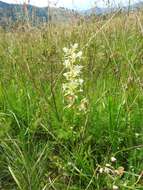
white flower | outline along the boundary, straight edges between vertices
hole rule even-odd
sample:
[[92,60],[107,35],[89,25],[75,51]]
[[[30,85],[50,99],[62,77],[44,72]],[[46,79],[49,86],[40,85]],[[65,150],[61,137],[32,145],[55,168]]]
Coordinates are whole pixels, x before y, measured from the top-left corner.
[[106,164],[106,168],[107,167],[111,168],[112,166],[110,164]]
[[75,79],[74,81],[70,81],[69,84],[69,89],[73,90],[78,88],[79,85],[77,81]]
[[78,47],[78,43],[76,43],[71,46],[73,50],[76,50]]
[[82,85],[84,81],[83,79],[79,79],[79,84]]
[[113,190],[119,190],[119,187],[115,185],[113,185]]
[[104,171],[104,169],[102,168],[101,169],[100,167],[99,172],[101,175]]
[[111,162],[114,162],[112,163],[116,162],[117,159],[115,157],[111,157]]
[[63,75],[68,81],[70,79],[71,75],[71,73],[69,72],[65,73]]
[[76,56],[79,58],[83,57],[82,56],[82,51],[81,51],[79,52],[78,52]]
[[67,165],[72,166],[73,165],[72,162],[68,162]]
[[70,57],[72,62],[74,63],[76,60],[77,56],[75,52],[73,52]]
[[63,64],[67,69],[70,65],[70,61],[69,60],[65,60]]
[[141,135],[139,133],[135,133],[135,136],[138,137]]
[[63,49],[64,53],[68,53],[69,49],[65,47]]
[[81,74],[81,70],[83,69],[83,66],[77,65],[74,66],[74,71],[79,74],[80,72]]
[[[76,64],[82,57],[82,51],[77,52],[78,45],[76,42],[73,46],[72,44],[69,50],[67,47],[63,48],[63,50],[65,54],[65,61],[63,62],[63,66],[64,66],[66,70],[64,74],[62,75],[64,76],[66,81],[63,85],[62,87],[65,99],[67,104],[66,108],[75,107],[75,105],[74,105],[76,101],[74,100],[78,99],[78,94],[82,92],[83,92],[83,84],[84,80],[81,77],[83,66]],[[83,112],[86,113],[87,107],[88,102],[86,98],[83,98],[77,106],[78,110]]]
[[83,89],[81,88],[80,87],[79,92],[83,92]]
[[105,173],[109,174],[111,170],[112,169],[110,169],[107,167],[105,167],[104,170]]

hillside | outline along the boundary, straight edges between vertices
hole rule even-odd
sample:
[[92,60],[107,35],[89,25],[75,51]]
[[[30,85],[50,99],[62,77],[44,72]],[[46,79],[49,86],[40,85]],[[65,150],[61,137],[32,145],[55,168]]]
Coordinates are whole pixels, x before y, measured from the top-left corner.
[[55,21],[59,22],[60,21],[68,21],[74,16],[78,14],[71,10],[63,8],[53,8],[53,7],[48,11],[48,7],[41,8],[30,5],[9,4],[1,1],[0,2],[0,25],[4,25],[9,24],[14,21],[21,20],[25,20],[27,19],[33,23],[36,24],[43,22],[47,22],[48,20],[48,12],[50,13],[49,19]]
[[115,8],[109,8],[111,7],[103,8],[97,7],[86,10],[81,12],[81,13],[85,15],[89,15],[93,14],[100,15],[110,13],[114,11],[116,11],[120,9],[123,11],[134,10],[135,10],[139,9],[143,7],[143,2],[138,2],[140,3],[136,3],[132,5],[128,6],[119,7]]

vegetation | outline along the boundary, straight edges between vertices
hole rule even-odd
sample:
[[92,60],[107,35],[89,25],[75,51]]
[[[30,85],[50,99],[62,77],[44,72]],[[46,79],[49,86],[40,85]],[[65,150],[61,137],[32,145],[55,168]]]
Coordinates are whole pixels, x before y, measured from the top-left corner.
[[[143,111],[143,45],[142,12],[138,13],[108,15],[107,19],[92,19],[87,22],[82,20],[77,23],[75,22],[71,25],[54,25],[50,24],[40,29],[34,28],[29,29],[25,32],[17,30],[10,32],[0,31],[0,139],[1,143],[0,148],[0,189],[7,190],[92,190],[119,189],[123,190],[132,189],[132,190],[143,189],[143,119],[142,115]],[[74,44],[78,44],[77,52],[80,59],[75,59],[73,63],[79,65],[83,72],[79,72],[80,76],[76,77],[82,79],[82,93],[77,93],[74,100],[71,105],[72,92],[70,91],[71,96],[66,96],[67,90],[63,91],[62,86],[70,81],[64,73],[68,72],[65,67],[65,56],[66,48],[70,48]],[[86,111],[84,103],[84,111],[78,109],[74,104],[79,105],[82,98],[86,98]],[[68,102],[69,97],[70,106],[67,106]]]

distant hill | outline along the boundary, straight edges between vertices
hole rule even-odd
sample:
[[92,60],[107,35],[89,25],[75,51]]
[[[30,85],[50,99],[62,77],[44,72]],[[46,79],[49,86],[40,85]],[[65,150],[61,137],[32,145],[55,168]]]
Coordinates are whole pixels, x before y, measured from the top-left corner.
[[89,16],[89,15],[93,14],[100,15],[110,13],[119,9],[119,8],[123,11],[131,10],[135,10],[139,9],[143,7],[143,2],[138,2],[140,3],[136,3],[134,4],[129,6],[125,6],[116,8],[109,8],[111,7],[107,8],[109,7],[105,8],[101,8],[97,7],[93,8],[83,11],[81,11],[81,14]]
[[95,7],[96,8],[92,8],[87,10],[81,11],[81,14],[84,15],[88,16],[92,14],[100,15],[105,14],[111,12],[111,9],[107,8],[103,8]]
[[35,6],[29,5],[11,4],[10,4],[0,1],[0,25],[8,25],[13,22],[18,21],[23,21],[28,19],[30,21],[34,24],[38,24],[42,22],[46,22],[49,20],[51,20],[55,22],[64,21],[68,21],[74,16],[78,16],[78,13],[72,10],[67,9],[62,7],[60,8],[53,8],[48,9],[48,7],[40,8]]

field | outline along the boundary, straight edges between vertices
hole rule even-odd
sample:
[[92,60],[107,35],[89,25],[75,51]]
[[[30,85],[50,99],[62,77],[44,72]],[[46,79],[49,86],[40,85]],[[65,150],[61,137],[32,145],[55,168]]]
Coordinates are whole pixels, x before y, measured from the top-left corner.
[[[71,25],[53,24],[49,24],[40,28],[27,28],[27,30],[13,29],[13,31],[9,31],[0,30],[0,190],[7,190],[113,190],[126,190],[130,189],[135,190],[143,190],[143,30],[142,26],[143,22],[142,11],[128,14],[113,13],[105,18],[91,18],[91,20],[85,20],[73,21]],[[69,86],[73,80],[80,82],[75,88],[68,90]],[[74,66],[78,66],[78,71],[68,78],[67,73],[74,71]],[[70,68],[65,64],[66,59],[68,64],[73,64]]]

